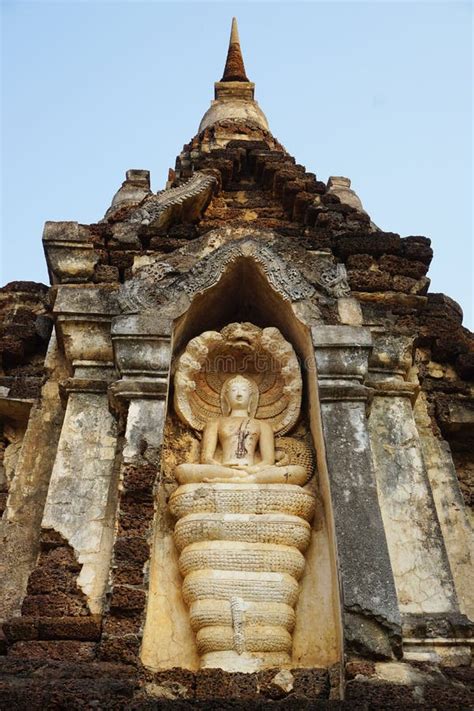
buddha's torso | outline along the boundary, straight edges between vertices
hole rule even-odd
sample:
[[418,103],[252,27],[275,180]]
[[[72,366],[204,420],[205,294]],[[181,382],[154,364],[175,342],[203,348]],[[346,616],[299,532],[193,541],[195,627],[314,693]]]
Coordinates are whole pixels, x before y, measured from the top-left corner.
[[258,420],[252,418],[232,417],[226,417],[219,420],[218,435],[219,443],[222,449],[222,464],[229,466],[247,465],[250,466],[254,464],[255,454],[259,440],[260,434],[260,425]]

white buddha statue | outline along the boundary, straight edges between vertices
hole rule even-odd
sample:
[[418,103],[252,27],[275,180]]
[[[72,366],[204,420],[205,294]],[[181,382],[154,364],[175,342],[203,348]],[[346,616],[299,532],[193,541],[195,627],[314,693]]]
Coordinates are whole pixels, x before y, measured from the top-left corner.
[[303,485],[308,477],[305,467],[275,461],[275,445],[273,429],[267,422],[254,418],[258,405],[259,392],[258,387],[254,381],[238,374],[226,381],[221,390],[221,416],[208,422],[204,427],[200,463],[187,463],[179,465],[175,471],[179,484],[198,483],[235,483],[290,484]]

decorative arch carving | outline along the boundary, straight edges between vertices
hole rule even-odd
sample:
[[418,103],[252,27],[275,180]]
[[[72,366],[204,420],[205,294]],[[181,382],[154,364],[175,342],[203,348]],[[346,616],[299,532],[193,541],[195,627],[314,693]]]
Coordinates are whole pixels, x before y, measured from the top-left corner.
[[241,259],[251,259],[261,271],[272,288],[286,301],[297,302],[313,298],[319,291],[335,298],[347,295],[350,291],[347,282],[347,276],[343,265],[333,263],[330,254],[320,261],[320,266],[313,275],[312,283],[304,276],[299,269],[280,257],[271,247],[254,238],[246,238],[219,247],[198,261],[186,272],[177,272],[171,261],[157,261],[138,269],[134,277],[122,286],[119,297],[119,303],[124,313],[135,313],[160,308],[171,312],[172,318],[181,314],[185,309],[187,304],[182,307],[184,294],[191,301],[195,295],[204,292],[217,284],[227,269]]

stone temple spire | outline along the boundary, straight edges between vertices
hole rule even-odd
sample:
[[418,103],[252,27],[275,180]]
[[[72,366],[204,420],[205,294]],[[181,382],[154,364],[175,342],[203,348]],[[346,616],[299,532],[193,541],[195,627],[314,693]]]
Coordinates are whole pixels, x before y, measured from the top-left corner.
[[220,82],[233,82],[231,81],[245,82],[249,81],[246,75],[244,63],[241,50],[237,22],[235,16],[232,20],[231,32],[227,57],[223,76]]
[[247,124],[268,131],[269,129],[266,117],[254,99],[254,93],[255,85],[248,80],[246,73],[241,50],[236,18],[233,18],[229,45],[223,77],[220,82],[215,82],[215,98],[202,120],[199,127],[199,133],[208,127],[222,121],[234,121],[238,124]]

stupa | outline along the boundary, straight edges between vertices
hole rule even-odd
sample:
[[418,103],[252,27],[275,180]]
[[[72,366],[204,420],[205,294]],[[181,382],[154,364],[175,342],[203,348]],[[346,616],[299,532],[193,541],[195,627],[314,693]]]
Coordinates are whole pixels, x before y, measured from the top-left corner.
[[162,192],[151,192],[149,171],[131,169],[98,223],[46,222],[43,241],[51,285],[14,281],[1,289],[0,456],[0,569],[0,707],[7,708],[220,708],[228,702],[295,708],[312,702],[340,708],[468,708],[474,598],[472,579],[473,412],[474,339],[462,325],[462,309],[449,297],[429,291],[430,239],[384,232],[373,223],[347,178],[334,176],[324,183],[291,156],[273,135],[244,67],[237,26],[234,19],[224,72],[196,135],[184,146]]

